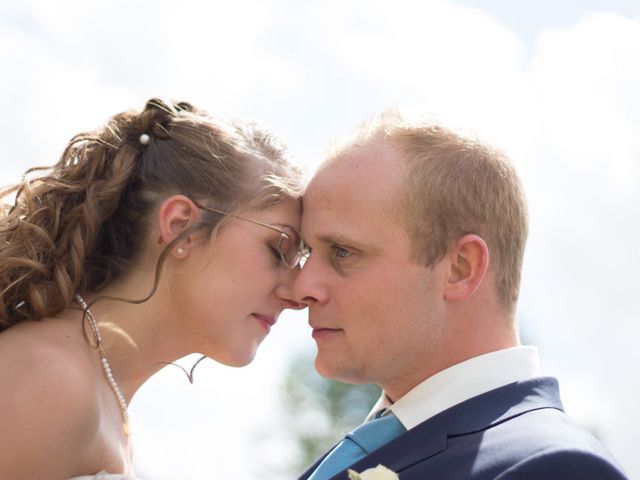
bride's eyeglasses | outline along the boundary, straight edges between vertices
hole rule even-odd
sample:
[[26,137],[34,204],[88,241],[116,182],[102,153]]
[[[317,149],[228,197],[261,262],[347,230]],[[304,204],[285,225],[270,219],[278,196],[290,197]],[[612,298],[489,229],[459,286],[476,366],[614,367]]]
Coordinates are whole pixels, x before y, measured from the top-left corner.
[[245,217],[202,205],[198,203],[194,202],[197,207],[202,209],[223,215],[229,215],[235,218],[249,222],[272,230],[278,232],[280,236],[277,247],[282,263],[289,269],[301,268],[304,264],[309,255],[309,250],[305,245],[299,233],[294,229],[288,226],[279,227],[254,220]]

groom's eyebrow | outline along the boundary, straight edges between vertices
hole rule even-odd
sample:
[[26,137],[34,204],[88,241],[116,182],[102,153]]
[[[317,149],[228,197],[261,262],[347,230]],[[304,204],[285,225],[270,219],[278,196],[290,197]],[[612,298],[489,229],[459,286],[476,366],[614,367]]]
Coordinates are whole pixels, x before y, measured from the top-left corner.
[[333,233],[331,234],[324,234],[317,236],[317,240],[322,243],[330,245],[340,245],[347,246],[358,249],[362,249],[365,248],[363,244],[355,239],[343,234],[339,233]]

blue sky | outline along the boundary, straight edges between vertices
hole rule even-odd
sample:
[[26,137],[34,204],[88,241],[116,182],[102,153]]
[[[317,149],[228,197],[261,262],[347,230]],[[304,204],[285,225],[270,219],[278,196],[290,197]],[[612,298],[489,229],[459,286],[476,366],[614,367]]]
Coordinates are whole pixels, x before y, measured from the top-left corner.
[[[545,373],[559,376],[568,413],[596,429],[633,477],[640,477],[640,462],[635,451],[640,420],[634,401],[640,391],[640,376],[623,374],[640,363],[633,341],[638,334],[638,258],[634,244],[640,229],[640,1],[622,1],[361,0],[323,1],[266,0],[154,2],[116,0],[109,2],[71,0],[57,2],[8,0],[0,5],[0,109],[0,180],[10,184],[30,165],[53,163],[72,134],[94,127],[118,111],[141,106],[148,97],[161,96],[188,100],[220,116],[238,115],[259,119],[281,134],[311,173],[329,144],[369,115],[392,105],[410,113],[428,113],[473,131],[508,150],[521,174],[530,205],[531,231],[526,257],[518,316],[524,335],[540,347]],[[143,387],[130,406],[134,420],[138,474],[160,480],[178,478],[267,479],[267,468],[296,453],[278,426],[280,381],[293,352],[314,350],[304,312],[287,313],[265,342],[252,366],[235,371],[209,362],[197,370],[198,382],[191,387],[176,369],[163,371]]]

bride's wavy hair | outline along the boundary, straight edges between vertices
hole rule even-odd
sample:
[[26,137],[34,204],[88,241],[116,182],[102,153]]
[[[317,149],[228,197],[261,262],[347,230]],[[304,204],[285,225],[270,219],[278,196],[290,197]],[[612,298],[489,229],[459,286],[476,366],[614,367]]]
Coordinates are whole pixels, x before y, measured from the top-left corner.
[[[301,170],[289,160],[284,146],[278,139],[254,123],[217,120],[187,103],[150,99],[142,112],[130,111],[114,115],[101,129],[73,136],[56,165],[29,169],[19,183],[0,190],[0,331],[26,319],[36,320],[55,315],[69,306],[76,293],[97,292],[126,274],[141,253],[156,211],[164,198],[174,194],[184,194],[219,209],[232,212],[244,208],[265,208],[286,198],[300,198],[303,185]],[[223,216],[203,210],[199,222],[165,247],[157,262],[155,283],[147,299],[155,292],[163,261],[175,242],[196,230],[215,231]]]

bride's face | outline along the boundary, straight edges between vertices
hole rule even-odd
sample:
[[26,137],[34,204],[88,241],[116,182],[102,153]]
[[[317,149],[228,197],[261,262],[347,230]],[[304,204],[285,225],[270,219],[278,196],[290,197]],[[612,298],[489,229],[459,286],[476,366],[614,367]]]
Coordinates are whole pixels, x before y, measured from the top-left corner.
[[[276,230],[232,216],[211,240],[203,240],[191,249],[181,268],[181,274],[173,278],[172,296],[184,323],[193,350],[204,354],[224,364],[235,366],[245,365],[253,359],[259,345],[274,325],[282,309],[296,307],[292,299],[291,286],[298,269],[291,270],[282,263],[278,250],[281,234]],[[241,213],[241,217],[280,228],[287,227],[299,232],[301,211],[299,201],[287,200],[263,210],[248,210]]]

